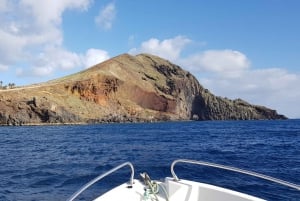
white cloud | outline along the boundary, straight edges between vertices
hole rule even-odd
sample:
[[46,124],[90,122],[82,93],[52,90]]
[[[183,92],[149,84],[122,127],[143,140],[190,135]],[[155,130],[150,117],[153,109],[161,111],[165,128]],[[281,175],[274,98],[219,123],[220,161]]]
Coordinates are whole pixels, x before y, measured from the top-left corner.
[[78,67],[82,65],[81,58],[79,55],[73,52],[68,51],[60,47],[48,47],[42,52],[37,56],[33,57],[32,57],[30,61],[32,65],[30,69],[25,70],[21,68],[19,68],[18,72],[18,76],[47,76],[51,75],[54,71],[59,70],[59,71],[63,70],[67,70]]
[[259,95],[263,96],[270,93],[274,94],[279,92],[280,93],[284,91],[295,91],[291,95],[300,94],[296,89],[300,81],[299,75],[290,73],[283,69],[277,68],[269,68],[260,70],[254,69],[251,70],[249,69],[245,71],[238,77],[231,77],[221,76],[213,74],[209,77],[203,78],[201,79],[204,85],[209,86],[217,93],[224,96],[227,94],[231,94],[234,96],[241,95],[253,98]]
[[236,77],[250,66],[250,62],[246,56],[242,53],[238,51],[230,50],[207,50],[203,52],[185,58],[180,62],[187,68],[192,71],[199,72],[203,71],[208,72],[216,73],[218,74],[222,74],[222,76]]
[[[0,59],[3,64],[16,67],[17,76],[47,76],[51,74],[55,71],[72,69],[82,64],[81,57],[79,54],[66,50],[63,46],[63,34],[61,29],[62,17],[63,13],[67,10],[71,10],[75,9],[83,11],[87,10],[92,1],[93,0],[55,0],[47,1],[25,0],[8,1],[0,0],[0,28]],[[27,69],[14,66],[17,63],[22,63]]]
[[27,9],[27,12],[33,13],[32,14],[38,26],[45,27],[50,27],[48,26],[52,24],[52,26],[60,25],[62,20],[62,16],[63,12],[67,9],[77,9],[86,10],[90,4],[90,0],[56,0],[46,1],[26,0],[20,0],[20,3],[24,9]]
[[142,53],[148,53],[152,54],[157,55],[163,58],[168,59],[174,62],[179,59],[181,53],[184,47],[191,42],[191,40],[184,36],[176,36],[176,37],[164,40],[161,41],[155,38],[152,38],[147,41],[143,42],[139,48],[134,48],[129,51],[129,53],[133,54]]
[[16,69],[16,75],[19,77],[26,78],[24,77],[36,78],[46,76],[51,76],[53,74],[54,70],[53,66],[49,65],[45,66],[33,66],[29,68],[25,69],[26,68],[20,68],[20,67]]
[[92,66],[102,62],[110,58],[109,54],[106,51],[98,49],[89,49],[86,53],[83,59],[83,64],[85,68],[88,68]]
[[25,47],[26,42],[22,37],[8,33],[0,29],[0,59],[2,62],[9,63],[14,61],[21,57],[22,57],[23,51],[24,45]]
[[98,17],[97,15],[95,18],[95,23],[101,28],[105,30],[108,30],[112,28],[112,25],[114,20],[116,16],[116,11],[115,4],[113,3],[109,3],[109,4],[99,11]]
[[0,5],[0,9],[5,9],[6,12],[0,12],[0,60],[4,61],[8,63],[12,63],[16,61],[25,60],[29,57],[27,56],[36,54],[36,51],[40,52],[44,50],[45,47],[50,46],[62,45],[63,37],[61,27],[62,15],[65,10],[70,9],[86,10],[89,5],[91,0],[77,0],[79,1],[65,0],[39,1],[31,0],[20,0],[8,3],[5,1],[1,0]]
[[38,58],[35,62],[36,66],[42,67],[45,66],[51,66],[51,68],[55,68],[63,70],[67,70],[81,65],[81,61],[79,56],[78,55],[78,54],[65,50],[61,48],[48,48],[50,49],[46,49],[45,52],[40,54]]
[[43,76],[50,75],[52,74],[54,70],[53,66],[49,65],[48,66],[40,67],[33,67],[31,72],[30,73],[31,77],[32,75],[37,76]]
[[26,69],[18,68],[17,73],[18,76],[23,77],[47,76],[51,75],[55,72],[68,70],[83,66],[87,68],[104,61],[110,58],[108,52],[98,49],[90,49],[83,55],[68,51],[59,47],[50,47],[52,48],[47,48],[44,52],[40,53],[37,57],[32,59],[31,63],[33,64],[30,69]]
[[0,0],[0,12],[6,12],[7,11],[9,7],[9,3],[8,0]]
[[0,72],[3,71],[7,71],[8,70],[8,66],[6,65],[0,64]]
[[[20,77],[29,77],[42,79],[41,77],[53,78],[62,72],[68,70],[72,72],[75,68],[82,67],[89,67],[93,65],[109,58],[109,55],[106,51],[97,49],[90,49],[85,53],[78,53],[70,51],[64,48],[63,41],[62,19],[63,13],[67,10],[75,10],[86,11],[93,0],[55,0],[47,1],[25,0],[7,1],[9,0],[0,0],[0,59],[1,63],[0,67],[0,71],[7,71],[9,67],[15,67],[16,75]],[[115,12],[114,4],[110,4],[105,8],[104,16],[108,16],[110,12]]]

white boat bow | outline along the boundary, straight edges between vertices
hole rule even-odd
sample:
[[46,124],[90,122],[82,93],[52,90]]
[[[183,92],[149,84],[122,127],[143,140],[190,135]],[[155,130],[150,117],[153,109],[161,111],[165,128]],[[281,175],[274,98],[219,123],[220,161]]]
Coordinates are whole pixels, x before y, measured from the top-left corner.
[[93,201],[115,201],[119,200],[126,201],[263,201],[264,199],[243,193],[220,187],[212,185],[194,181],[179,179],[175,173],[174,168],[177,163],[187,163],[223,169],[253,176],[277,183],[300,191],[300,186],[292,183],[261,174],[228,166],[221,165],[202,161],[197,161],[184,159],[174,160],[171,166],[171,171],[173,178],[166,177],[164,181],[154,181],[145,173],[141,174],[143,182],[134,178],[134,166],[129,162],[124,163],[97,177],[85,185],[72,195],[67,201],[73,201],[84,191],[96,182],[125,166],[129,166],[131,169],[131,176],[129,182],[122,184],[99,196]]

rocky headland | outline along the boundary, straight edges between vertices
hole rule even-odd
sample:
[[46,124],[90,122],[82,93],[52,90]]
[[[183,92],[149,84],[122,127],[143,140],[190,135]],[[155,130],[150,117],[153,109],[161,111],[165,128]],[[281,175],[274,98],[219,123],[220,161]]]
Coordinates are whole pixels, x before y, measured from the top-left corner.
[[134,56],[123,54],[75,74],[44,83],[11,89],[0,90],[0,125],[28,125],[51,124],[69,124],[115,122],[144,122],[178,120],[252,120],[275,119],[286,119],[285,115],[280,115],[274,110],[261,106],[250,104],[240,99],[232,100],[216,96],[202,86],[193,75],[176,65],[156,56],[145,54]]

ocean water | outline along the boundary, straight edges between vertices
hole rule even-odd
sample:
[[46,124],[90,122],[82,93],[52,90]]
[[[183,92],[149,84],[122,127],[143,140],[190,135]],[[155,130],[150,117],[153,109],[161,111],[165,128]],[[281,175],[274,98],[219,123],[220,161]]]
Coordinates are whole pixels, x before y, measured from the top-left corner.
[[[65,200],[88,181],[110,169],[126,161],[132,162],[135,168],[137,179],[140,172],[146,171],[152,179],[160,180],[167,176],[171,176],[170,165],[173,160],[181,158],[200,160],[232,166],[264,174],[288,181],[300,185],[300,120],[287,120],[285,121],[215,121],[193,122],[144,123],[132,124],[104,124],[94,125],[46,126],[0,127],[0,201],[28,200],[32,201],[49,200]],[[196,165],[179,164],[174,168],[179,178],[196,180],[221,186],[258,196],[270,200],[300,200],[300,192],[274,183],[251,177],[212,168],[201,167]],[[129,168],[124,168],[101,181],[83,194],[79,200],[88,200],[116,185],[128,181],[130,174]]]

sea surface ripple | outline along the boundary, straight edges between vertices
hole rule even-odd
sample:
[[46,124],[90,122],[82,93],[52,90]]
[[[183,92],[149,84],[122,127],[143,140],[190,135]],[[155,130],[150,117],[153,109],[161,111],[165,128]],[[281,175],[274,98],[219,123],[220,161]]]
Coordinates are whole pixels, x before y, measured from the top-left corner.
[[[300,185],[300,120],[287,120],[285,121],[216,121],[121,124],[80,125],[48,126],[0,127],[0,201],[14,201],[21,200],[40,201],[45,200],[49,201],[65,200],[88,181],[110,169],[128,160],[134,164],[137,178],[139,173],[145,171],[154,179],[162,179],[170,175],[170,165],[172,161],[181,158],[200,160],[232,166],[264,174],[288,181]],[[292,189],[251,177],[219,170],[192,165],[177,164],[175,171],[180,178],[196,180],[221,186],[258,196],[270,200],[300,200],[300,192]],[[84,193],[79,200],[88,200],[129,179],[130,171],[125,168],[103,180]]]

